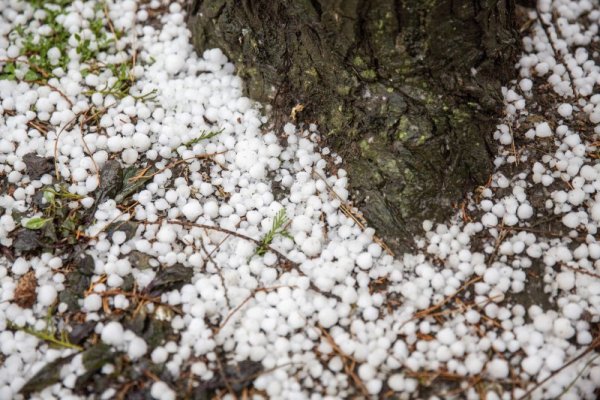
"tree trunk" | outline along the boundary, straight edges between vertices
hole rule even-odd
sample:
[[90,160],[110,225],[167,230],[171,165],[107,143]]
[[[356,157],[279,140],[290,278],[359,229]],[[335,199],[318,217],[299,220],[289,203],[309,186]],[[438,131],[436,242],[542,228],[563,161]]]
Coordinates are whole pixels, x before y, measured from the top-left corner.
[[305,105],[299,120],[318,123],[333,148],[344,157],[355,201],[369,221],[393,248],[404,250],[409,246],[423,219],[438,219],[448,216],[467,190],[486,181],[491,173],[490,135],[502,106],[500,85],[511,77],[518,44],[514,23],[514,0],[194,0],[190,6],[189,23],[195,46],[200,51],[210,47],[220,47],[238,67],[240,76],[246,80],[248,96],[258,100],[269,101],[288,114],[296,104]]

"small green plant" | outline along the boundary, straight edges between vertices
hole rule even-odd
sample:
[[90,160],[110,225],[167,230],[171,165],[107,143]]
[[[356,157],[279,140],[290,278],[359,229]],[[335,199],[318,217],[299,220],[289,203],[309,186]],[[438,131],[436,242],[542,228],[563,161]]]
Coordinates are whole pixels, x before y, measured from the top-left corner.
[[0,80],[16,80],[16,63],[14,62],[7,62],[4,67],[0,70]]
[[[108,50],[110,46],[114,41],[113,39],[109,39],[104,32],[100,32],[96,37],[96,43],[92,45],[92,39],[83,39],[78,33],[74,34],[75,39],[79,42],[76,48],[77,53],[80,55],[80,63],[86,63],[96,58],[99,52]],[[102,23],[101,19],[96,21],[98,21]]]
[[[91,47],[92,41],[89,39],[82,39],[78,33],[74,35],[78,42],[77,51],[81,58],[81,62],[86,62],[97,58],[98,53],[109,50],[111,45],[112,45],[123,36],[123,30],[116,30],[112,36],[112,37],[109,36],[106,28],[107,23],[101,18],[96,18],[89,21],[89,27],[95,38],[95,42],[93,47]],[[102,2],[98,2],[95,6],[96,13],[102,12],[106,3]],[[108,21],[108,25],[112,26],[112,22]]]
[[[65,69],[70,60],[68,56],[68,42],[71,35],[64,25],[58,22],[58,17],[66,12],[66,8],[71,4],[72,0],[57,0],[46,2],[42,0],[30,0],[31,7],[44,11],[45,17],[40,22],[49,29],[49,34],[41,34],[24,26],[19,26],[9,33],[10,44],[19,44],[21,48],[20,55],[25,56],[27,61],[19,60],[11,60],[5,64],[0,73],[0,79],[16,80],[17,63],[27,64],[28,68],[22,79],[27,82],[45,83],[49,79],[54,76],[53,71],[57,68]],[[50,49],[57,49],[61,52],[57,59],[50,59],[49,54]]]
[[158,91],[157,89],[153,89],[149,92],[144,94],[136,95],[131,94],[129,95],[137,101],[154,101],[158,95]]
[[82,231],[81,226],[84,220],[84,211],[81,207],[71,208],[68,203],[82,199],[83,197],[74,193],[70,193],[64,185],[57,185],[53,187],[49,186],[42,189],[45,202],[41,207],[43,215],[30,218],[22,223],[24,228],[32,230],[39,230],[43,238],[50,239],[51,244],[65,240],[69,243],[73,244],[77,242]]
[[[53,222],[53,229],[46,229],[46,233],[55,237],[57,230],[61,239],[66,239],[69,243],[73,243],[77,242],[79,229],[83,219],[83,211],[79,208],[72,209],[68,206],[68,202],[80,200],[82,196],[69,192],[63,184],[56,187],[47,187],[43,189],[43,196],[46,201],[47,205],[44,211],[46,218]],[[57,236],[52,239],[58,239]]]
[[[40,0],[29,0],[30,6],[44,11],[45,17],[41,22],[50,29],[50,35],[41,35],[36,31],[24,26],[19,26],[9,33],[10,44],[18,44],[21,48],[20,54],[24,59],[9,59],[0,69],[0,79],[16,80],[20,77],[18,73],[20,64],[27,64],[27,69],[22,77],[22,81],[46,84],[54,75],[55,68],[66,69],[70,61],[68,54],[71,47],[68,42],[72,35],[62,24],[58,22],[59,16],[67,12],[67,7],[71,5],[72,0],[54,0],[47,2]],[[124,34],[122,30],[115,31],[112,24],[107,15],[101,16],[105,3],[100,1],[95,7],[96,15],[101,15],[87,21],[92,34],[85,37],[75,32],[73,36],[77,43],[75,50],[79,54],[80,62],[87,66],[80,71],[85,76],[91,72],[101,73],[106,70],[110,70],[116,80],[113,85],[108,85],[100,92],[105,95],[111,94],[118,98],[122,98],[129,94],[129,90],[134,82],[134,78],[130,71],[134,63],[130,60],[122,63],[110,64],[97,63],[98,53],[110,51],[111,46]],[[60,53],[59,59],[50,59],[49,54],[51,49],[58,49]]]
[[221,129],[217,131],[202,131],[199,137],[193,139],[189,141],[184,143],[183,146],[188,147],[194,146],[196,144],[204,140],[207,140],[217,136],[218,135],[224,131],[224,129]]
[[111,84],[107,83],[99,90],[89,90],[84,92],[85,96],[90,96],[96,92],[100,93],[104,96],[111,95],[120,99],[129,95],[129,91],[135,81],[135,79],[131,71],[133,67],[131,60],[118,64],[109,64],[105,67],[112,72],[114,82]]
[[7,325],[9,329],[22,331],[48,343],[49,344],[59,347],[73,349],[79,351],[83,351],[82,347],[70,342],[68,334],[65,330],[58,330],[53,322],[52,316],[53,312],[53,307],[49,307],[46,319],[46,328],[39,330],[29,326],[20,327],[9,321]]
[[128,60],[119,64],[109,64],[105,66],[113,73],[113,83],[109,85],[107,82],[104,87],[99,90],[89,90],[84,92],[85,95],[90,96],[94,93],[97,92],[104,96],[111,95],[119,99],[123,98],[130,95],[137,101],[149,101],[154,100],[158,92],[156,88],[147,93],[138,95],[134,95],[130,94],[130,90],[135,82],[135,78],[132,72],[134,66],[132,60]]
[[273,221],[271,229],[265,235],[261,240],[258,246],[255,251],[255,255],[262,256],[268,251],[271,244],[275,237],[280,236],[290,238],[292,237],[286,229],[289,221],[285,213],[285,209],[282,208],[276,215]]
[[[65,69],[69,61],[67,54],[68,50],[68,41],[70,34],[66,28],[57,21],[57,17],[64,13],[64,8],[67,4],[64,1],[59,4],[35,2],[29,2],[36,8],[43,9],[46,15],[43,22],[50,30],[50,34],[46,35],[42,35],[27,29],[23,25],[14,29],[9,36],[12,43],[20,42],[21,46],[21,55],[27,57],[27,63],[29,67],[23,78],[24,81],[32,82],[45,81],[53,76],[53,70],[58,67]],[[11,61],[5,65],[0,76],[5,79],[16,79],[16,61]],[[59,59],[51,60],[48,54],[52,48],[58,49],[60,53]]]
[[28,220],[24,223],[24,227],[28,229],[34,230],[38,230],[44,227],[48,222],[52,221],[52,219],[50,218],[34,217]]

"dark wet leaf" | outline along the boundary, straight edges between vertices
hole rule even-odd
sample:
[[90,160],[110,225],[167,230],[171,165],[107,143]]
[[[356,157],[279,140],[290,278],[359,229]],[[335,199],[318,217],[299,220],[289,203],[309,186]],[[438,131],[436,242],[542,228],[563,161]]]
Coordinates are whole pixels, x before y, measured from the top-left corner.
[[[230,384],[234,391],[238,392],[251,385],[257,376],[262,372],[263,368],[262,363],[246,360],[234,365],[230,364],[224,367],[224,374],[227,381]],[[224,377],[220,375],[216,375],[214,378],[206,382],[201,383],[200,388],[210,390],[215,389],[226,388],[226,383]]]
[[27,213],[25,212],[20,212],[16,210],[13,209],[11,213],[11,215],[16,224],[20,224],[23,219],[27,217]]
[[56,229],[54,223],[46,223],[41,230],[42,236],[45,238],[49,239],[51,243],[55,243],[59,241],[59,240],[56,234]]
[[151,268],[150,259],[151,261],[152,257],[144,253],[134,250],[129,254],[128,258],[132,266],[136,268],[141,270]]
[[253,382],[256,377],[263,369],[262,363],[248,360],[246,360],[234,365],[228,365],[225,369],[225,373],[234,390],[239,391],[248,386]]
[[69,340],[71,343],[79,345],[85,342],[94,331],[96,325],[96,321],[88,321],[74,326],[69,334]]
[[58,221],[62,221],[67,218],[69,210],[68,206],[63,206],[61,203],[59,206],[54,209],[54,218]]
[[139,336],[144,329],[145,321],[148,316],[145,311],[142,311],[126,318],[123,321],[124,328],[131,330]]
[[75,257],[79,260],[77,264],[79,272],[85,275],[90,276],[94,274],[95,266],[95,262],[92,256],[88,254],[81,254]]
[[89,288],[90,282],[90,277],[85,275],[78,271],[74,270],[67,274],[66,281],[66,288],[59,293],[59,297],[60,301],[66,303],[71,311],[80,309],[79,300],[84,297],[85,291]]
[[16,237],[13,243],[13,248],[16,250],[27,252],[36,250],[41,248],[42,244],[39,239],[38,234],[36,231],[25,229],[24,228],[17,231]]
[[61,303],[65,303],[68,307],[69,310],[73,311],[77,311],[81,309],[78,301],[80,296],[73,290],[71,288],[67,288],[59,293],[59,299]]
[[106,389],[114,386],[114,375],[110,374],[104,374],[96,373],[80,383],[79,382],[73,391],[78,394],[83,398],[89,398],[90,393],[103,393]]
[[173,333],[172,330],[171,323],[167,321],[161,321],[151,318],[148,325],[143,333],[143,337],[147,343],[149,348],[153,349],[162,344],[166,342],[168,337]]
[[121,231],[125,233],[126,237],[126,241],[132,239],[136,232],[137,228],[139,224],[135,222],[131,221],[121,221],[119,222],[115,222],[110,224],[106,229],[107,237],[111,240],[114,232]]
[[102,203],[108,199],[113,199],[119,192],[123,186],[123,170],[119,162],[115,160],[108,160],[101,169],[100,174],[100,185],[98,189],[96,198],[98,203]]
[[68,232],[72,232],[76,230],[78,226],[76,218],[72,217],[64,220],[61,225],[61,229]]
[[49,206],[49,203],[46,201],[44,201],[45,196],[45,192],[41,190],[37,190],[39,191],[36,191],[32,198],[32,203],[38,208],[43,210]]
[[167,291],[179,289],[185,284],[189,282],[193,274],[193,270],[180,264],[175,264],[174,266],[165,268],[158,272],[156,276],[145,289],[145,292],[152,296],[157,296]]
[[14,261],[15,257],[13,250],[11,247],[7,247],[2,245],[0,245],[0,255],[6,258],[11,262]]
[[123,176],[123,187],[117,195],[115,199],[118,204],[122,203],[125,199],[140,190],[151,177],[156,170],[153,166],[147,169],[132,166],[125,169]]
[[150,389],[147,387],[134,387],[133,389],[127,392],[127,400],[146,400],[150,398],[152,398],[150,393]]
[[26,169],[27,173],[32,180],[37,180],[45,174],[50,173],[54,169],[54,165],[53,158],[48,157],[48,158],[41,157],[33,153],[30,153],[23,156],[23,161],[26,165]]
[[46,365],[39,371],[24,385],[20,391],[20,394],[27,396],[33,393],[43,390],[43,389],[60,381],[61,377],[60,376],[61,367],[71,361],[75,354],[58,359]]
[[116,354],[112,351],[109,345],[108,345],[101,342],[83,352],[82,357],[82,361],[85,368],[86,372],[77,379],[76,385],[79,387],[85,385],[93,375],[106,364],[110,362],[114,359]]
[[214,398],[214,391],[208,390],[206,388],[200,387],[195,387],[192,395],[194,400],[209,400]]
[[152,350],[157,346],[167,341],[168,337],[173,333],[170,322],[166,321],[162,321],[154,318],[152,314],[148,314],[143,311],[125,319],[123,323],[126,328],[131,330],[146,341],[148,347]]
[[123,278],[123,282],[120,287],[121,289],[125,291],[129,291],[133,290],[135,283],[135,277],[134,279],[133,275],[128,275]]

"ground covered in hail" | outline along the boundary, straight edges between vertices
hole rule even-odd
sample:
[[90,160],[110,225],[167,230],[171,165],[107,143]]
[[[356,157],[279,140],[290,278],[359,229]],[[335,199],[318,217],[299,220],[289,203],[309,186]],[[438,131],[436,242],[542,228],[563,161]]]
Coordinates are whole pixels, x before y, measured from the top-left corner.
[[332,399],[339,398],[596,399],[600,388],[600,241],[600,104],[599,5],[597,1],[542,0],[535,9],[521,9],[524,52],[517,65],[519,79],[503,91],[506,113],[493,136],[499,144],[494,176],[468,198],[452,221],[436,226],[426,220],[414,254],[392,255],[352,207],[340,158],[321,145],[316,126],[271,127],[266,110],[242,95],[243,84],[222,52],[216,48],[195,55],[181,4],[157,1],[2,0],[0,12],[0,398],[111,398]]

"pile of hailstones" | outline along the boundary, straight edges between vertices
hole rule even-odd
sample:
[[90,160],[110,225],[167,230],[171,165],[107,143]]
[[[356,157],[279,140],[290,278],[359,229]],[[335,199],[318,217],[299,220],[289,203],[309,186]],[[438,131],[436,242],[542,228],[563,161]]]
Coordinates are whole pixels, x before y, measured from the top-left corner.
[[[507,119],[494,135],[507,149],[499,154],[495,164],[525,165],[526,152],[518,160],[510,149],[517,120],[526,113],[534,84],[548,82],[565,103],[556,106],[557,127],[548,120],[523,133],[529,140],[552,140],[556,150],[514,176],[494,175],[491,187],[482,191],[483,201],[469,207],[485,211],[481,221],[437,226],[424,222],[425,237],[417,242],[423,252],[394,259],[376,243],[372,229],[361,230],[339,207],[348,199],[346,171],[339,169],[335,175],[327,172],[325,159],[342,160],[315,145],[316,127],[301,131],[289,123],[282,132],[264,132],[261,128],[267,121],[252,102],[242,96],[242,83],[220,50],[207,50],[200,58],[193,53],[180,4],[170,3],[158,29],[147,23],[149,9],[161,5],[155,0],[144,6],[129,0],[106,3],[113,26],[126,32],[108,54],[100,53],[98,62],[116,62],[137,54],[133,94],[158,93],[154,102],[101,94],[110,74],[81,76],[77,52],[71,47],[69,67],[48,81],[70,100],[48,87],[16,81],[0,81],[0,170],[17,189],[0,195],[0,244],[10,247],[16,225],[11,212],[27,212],[37,189],[52,182],[51,174],[31,181],[21,158],[29,153],[55,158],[58,172],[85,208],[96,206],[95,221],[85,234],[96,237],[86,251],[95,261],[93,292],[80,301],[101,340],[135,360],[147,356],[176,376],[195,358],[190,370],[199,382],[215,377],[215,349],[224,349],[231,363],[249,359],[263,364],[264,372],[252,384],[272,398],[349,397],[357,392],[374,396],[390,389],[403,397],[418,396],[418,373],[439,370],[465,377],[464,397],[479,398],[469,379],[483,379],[488,399],[524,396],[526,387],[510,390],[512,380],[537,383],[556,373],[552,379],[532,393],[535,398],[593,398],[600,378],[600,363],[592,353],[561,369],[593,342],[592,325],[600,312],[599,246],[594,236],[600,222],[599,167],[590,156],[592,139],[569,126],[575,115],[585,115],[599,135],[600,95],[592,95],[600,80],[600,70],[585,49],[596,38],[600,13],[589,2],[541,1],[538,8],[546,29],[536,22],[519,64],[519,86],[505,91]],[[57,293],[65,288],[61,257],[46,253],[36,257],[0,258],[0,350],[4,361],[0,369],[0,398],[13,398],[26,381],[46,364],[75,351],[54,348],[21,330],[7,330],[8,324],[44,329],[46,311],[55,305],[58,315],[69,311],[66,304],[57,304]],[[180,308],[184,314],[173,316],[170,323],[181,339],[153,347],[117,322],[109,322],[102,310],[102,292],[119,288],[129,275],[143,289],[159,271],[179,263],[194,270],[190,283],[162,295],[161,301]],[[158,172],[135,197],[136,208],[123,213],[112,199],[94,206],[94,192],[98,187],[97,170],[109,159],[117,159],[125,166],[144,161],[154,163]],[[569,237],[547,240],[526,231],[511,231],[496,248],[503,227],[524,227],[536,213],[527,198],[525,189],[536,182],[548,186],[561,179],[570,189],[553,191],[545,202],[571,231]],[[557,306],[553,311],[503,302],[507,293],[527,290],[526,272],[536,258],[546,264],[545,283]],[[18,56],[20,49],[8,41],[6,34],[18,25],[42,30],[29,3],[8,1],[1,11],[0,59]],[[193,225],[211,225],[255,239],[263,238],[282,208],[289,221],[289,236],[276,236],[271,245],[298,267],[282,270],[274,250],[259,256],[252,241]],[[74,1],[58,19],[71,33],[85,33],[96,2]],[[77,378],[85,372],[79,355],[61,369],[61,382],[44,389],[41,396],[69,398]],[[476,277],[462,308],[437,319],[414,316],[447,299]],[[33,270],[38,282],[36,304],[24,310],[12,301],[18,279]],[[75,116],[93,106],[105,108],[102,136],[68,124]],[[111,221],[142,221],[132,239],[117,230],[109,239],[103,231]],[[174,399],[176,393],[166,382],[156,381],[150,389],[153,399]],[[151,256],[153,268],[141,270],[129,263],[127,255],[134,250]],[[108,307],[128,310],[131,301],[122,295],[108,296]],[[46,136],[26,125],[34,117],[51,125]],[[220,128],[218,136],[184,147],[203,131]],[[480,253],[470,249],[473,236],[492,238]],[[371,293],[369,284],[383,278],[389,283],[386,292]],[[173,175],[172,164],[185,159],[187,177]],[[582,230],[588,233],[582,243],[574,249],[573,238]],[[276,198],[272,183],[286,190],[286,196]],[[497,188],[510,189],[511,195],[495,198]],[[222,322],[219,332],[206,325],[207,320]],[[350,361],[356,362],[356,376],[346,374]],[[116,391],[108,387],[102,398],[114,397]],[[387,298],[399,299],[394,308],[388,308]],[[206,174],[204,154],[213,159]],[[495,262],[485,263],[495,251]],[[553,28],[552,13],[559,16]],[[109,364],[100,373],[110,374]],[[555,55],[549,39],[561,55]],[[286,138],[282,148],[278,135]]]

